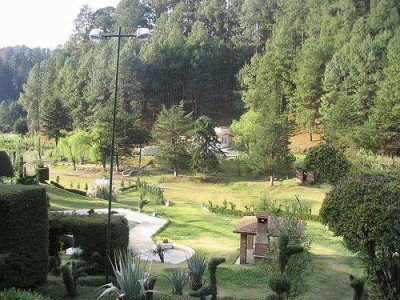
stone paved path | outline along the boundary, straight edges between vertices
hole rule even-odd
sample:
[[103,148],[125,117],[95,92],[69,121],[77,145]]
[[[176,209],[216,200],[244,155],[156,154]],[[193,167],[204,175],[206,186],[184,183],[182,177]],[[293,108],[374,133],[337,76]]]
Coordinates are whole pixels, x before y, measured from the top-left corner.
[[[169,222],[165,219],[154,217],[127,209],[117,208],[112,210],[118,212],[118,215],[123,216],[130,222],[138,223],[133,229],[129,231],[129,247],[137,253],[138,253],[141,258],[146,259],[160,261],[158,255],[153,253],[156,248],[156,245],[151,237]],[[165,252],[164,259],[166,263],[178,264],[186,260],[186,258],[191,256],[195,253],[192,248],[174,243],[174,249]],[[101,214],[107,214],[108,209],[95,209],[95,212]],[[75,210],[74,212],[81,214],[87,214],[87,210]],[[70,213],[73,211],[66,211]]]

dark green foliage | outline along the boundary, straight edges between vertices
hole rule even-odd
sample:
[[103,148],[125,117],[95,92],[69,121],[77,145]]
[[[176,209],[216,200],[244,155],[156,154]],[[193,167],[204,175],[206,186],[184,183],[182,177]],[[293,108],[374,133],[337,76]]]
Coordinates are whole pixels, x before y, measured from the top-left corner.
[[217,280],[216,273],[218,265],[223,263],[225,262],[225,258],[212,258],[208,264],[208,269],[210,274],[210,278],[209,282],[211,282],[206,286],[201,287],[198,291],[190,292],[190,296],[195,297],[202,299],[206,299],[207,296],[211,295],[211,299],[213,300],[217,300]]
[[57,147],[59,139],[62,135],[62,130],[70,129],[71,123],[69,113],[67,109],[63,103],[59,98],[49,101],[44,107],[42,117],[41,115],[42,120],[42,124],[45,135],[51,138],[55,138],[56,145]]
[[[269,279],[268,284],[271,290],[276,293],[276,299],[283,299],[290,295],[295,296],[297,294],[302,292],[301,287],[305,282],[296,277],[306,275],[303,273],[308,266],[309,261],[306,259],[304,264],[297,264],[291,259],[294,255],[306,252],[304,247],[296,242],[294,237],[287,235],[282,233],[282,234],[279,238],[278,243],[277,270]],[[297,268],[304,268],[302,269],[295,269]]]
[[353,276],[354,275],[349,275],[350,285],[354,291],[353,300],[367,300],[368,298],[368,294],[364,281]]
[[48,202],[45,189],[42,187],[3,185],[0,190],[0,219],[2,223],[0,227],[0,254],[3,258],[3,263],[0,263],[0,289],[12,287],[21,288],[30,288],[43,284],[46,280],[48,269],[48,246],[49,242],[48,233]]
[[218,156],[223,156],[224,154],[220,147],[220,143],[215,132],[214,127],[214,122],[209,118],[205,116],[200,116],[194,123],[192,134],[191,156],[192,155],[191,165],[194,171],[204,173],[209,173],[217,170],[219,163]]
[[40,182],[44,182],[48,180],[49,180],[49,168],[47,167],[39,167],[39,166],[35,168],[35,172],[37,177]]
[[275,292],[278,296],[279,297],[283,297],[286,293],[287,295],[290,290],[291,286],[290,282],[286,276],[280,274],[276,274],[270,278],[268,282],[268,284],[271,290]]
[[333,232],[337,235],[342,236],[346,245],[351,251],[358,252],[366,272],[369,286],[378,291],[377,299],[395,299],[400,297],[400,281],[397,277],[400,271],[400,259],[398,253],[400,246],[400,203],[400,182],[398,176],[367,174],[355,174],[343,178],[327,195],[322,205],[320,214],[324,223],[328,224]]
[[350,163],[345,156],[344,153],[337,149],[331,144],[324,144],[312,148],[308,153],[304,161],[304,165],[307,170],[311,170],[319,176],[321,182],[324,182],[334,184],[349,172],[351,168],[351,164]]
[[191,114],[185,114],[183,101],[179,105],[175,105],[168,109],[164,106],[158,117],[154,127],[153,136],[158,146],[158,150],[157,159],[161,166],[173,169],[176,176],[178,175],[178,170],[187,168],[189,159],[188,146],[188,136],[192,121],[191,120]]
[[86,268],[83,266],[79,266],[76,262],[72,262],[72,264],[68,263],[67,264],[62,266],[61,268],[63,281],[69,297],[75,297],[78,295],[77,290],[77,280],[81,277],[86,276]]
[[[82,258],[88,262],[90,262],[94,252],[98,252],[102,258],[101,265],[105,265],[106,252],[107,215],[71,215],[54,213],[49,216],[50,226],[49,236],[50,244],[49,254],[53,256],[57,256],[59,252],[59,237],[64,234],[74,234],[75,245],[80,247],[83,251]],[[111,249],[126,249],[128,245],[129,237],[128,221],[123,217],[119,216],[112,216],[111,221]]]
[[14,288],[10,288],[12,289],[1,291],[0,292],[0,299],[5,300],[48,300],[49,298],[40,294],[32,292],[27,291],[17,290]]
[[284,235],[280,237],[279,238],[279,246],[278,244],[279,250],[278,261],[280,272],[282,273],[284,272],[287,265],[291,256],[304,251],[304,248],[300,246],[296,245],[289,245],[290,239],[288,236]]
[[13,132],[21,135],[24,136],[29,130],[26,118],[18,118],[15,122],[13,126]]
[[14,170],[12,164],[8,155],[5,151],[0,151],[0,180],[2,176],[3,177],[13,177],[14,175]]

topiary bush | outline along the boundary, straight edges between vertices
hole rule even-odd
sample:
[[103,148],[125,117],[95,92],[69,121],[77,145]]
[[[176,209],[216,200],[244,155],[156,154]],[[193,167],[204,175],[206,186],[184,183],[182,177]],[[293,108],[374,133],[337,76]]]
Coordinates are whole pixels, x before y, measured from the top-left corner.
[[338,180],[344,176],[349,172],[351,168],[351,164],[345,156],[343,152],[336,149],[333,145],[327,144],[323,144],[316,147],[311,148],[306,157],[304,161],[304,166],[306,170],[310,170],[317,174],[321,182],[326,183],[335,184]]
[[[58,213],[52,213],[49,217],[49,222],[50,226],[49,235],[50,244],[49,253],[52,256],[58,256],[60,249],[59,239],[61,235],[68,234],[73,234],[75,242],[75,246],[79,246],[82,250],[82,257],[86,262],[91,262],[93,253],[96,252],[100,255],[95,256],[102,258],[102,265],[105,265],[106,253],[106,246],[107,224],[108,219],[107,215],[98,214],[88,215],[74,215]],[[111,253],[115,253],[113,249],[126,249],[129,241],[129,231],[128,222],[123,216],[112,216],[111,221]],[[100,264],[97,260],[96,262]]]
[[0,179],[1,181],[1,177],[14,177],[14,170],[12,164],[8,155],[5,151],[0,151]]
[[324,223],[329,225],[330,229],[337,235],[342,236],[347,247],[352,251],[358,253],[366,272],[369,286],[376,290],[375,299],[400,299],[400,293],[400,257],[399,253],[400,245],[400,177],[386,174],[353,174],[342,179],[327,195],[322,205],[320,214]]
[[49,180],[49,168],[47,167],[37,166],[35,169],[35,173],[37,177],[40,182],[44,182],[48,180]]
[[0,218],[1,222],[0,231],[0,289],[13,287],[22,289],[34,287],[43,284],[46,280],[48,269],[48,247],[49,243],[48,234],[49,227],[48,222],[48,200],[46,196],[46,192],[43,187],[14,185],[3,185],[0,190]]

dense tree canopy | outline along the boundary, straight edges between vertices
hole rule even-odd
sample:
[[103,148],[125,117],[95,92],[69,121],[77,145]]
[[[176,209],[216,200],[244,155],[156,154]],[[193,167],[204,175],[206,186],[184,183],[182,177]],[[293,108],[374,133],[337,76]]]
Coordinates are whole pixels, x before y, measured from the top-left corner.
[[[20,98],[21,103],[27,111],[30,131],[41,131],[43,103],[52,99],[60,99],[70,112],[73,128],[92,128],[101,113],[110,103],[114,89],[115,39],[96,44],[87,39],[88,30],[101,25],[106,31],[114,31],[120,25],[124,32],[134,32],[140,25],[154,29],[151,39],[145,42],[132,39],[123,40],[121,55],[120,84],[119,97],[124,111],[129,114],[138,114],[142,124],[150,129],[163,105],[168,108],[179,104],[184,98],[186,112],[193,112],[195,117],[205,115],[213,119],[217,125],[227,125],[244,113],[256,117],[255,131],[269,137],[272,132],[284,132],[282,139],[273,143],[286,150],[292,123],[312,133],[317,130],[323,134],[323,138],[336,145],[361,147],[377,152],[392,155],[398,155],[398,131],[395,124],[398,88],[396,72],[400,5],[398,1],[294,0],[281,1],[239,0],[222,1],[218,0],[193,1],[189,0],[122,0],[115,9],[108,7],[95,10],[85,6],[77,17],[74,33],[64,47],[53,52],[50,57],[33,68]],[[259,156],[271,155],[272,144],[260,145]],[[0,68],[11,68],[0,59]],[[9,77],[4,77],[5,84]]]

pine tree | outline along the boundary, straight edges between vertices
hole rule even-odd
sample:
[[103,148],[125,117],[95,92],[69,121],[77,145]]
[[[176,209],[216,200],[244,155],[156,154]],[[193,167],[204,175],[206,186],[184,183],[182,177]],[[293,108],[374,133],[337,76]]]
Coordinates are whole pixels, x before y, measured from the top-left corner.
[[369,139],[361,138],[361,140],[369,140],[376,143],[366,145],[362,144],[368,148],[372,150],[380,151],[384,154],[392,156],[399,155],[400,151],[400,80],[399,76],[400,72],[400,32],[398,29],[396,34],[390,41],[388,48],[388,60],[387,65],[383,71],[383,78],[380,82],[376,101],[372,110],[371,117],[365,129],[363,136],[368,135]]
[[191,114],[185,114],[183,103],[182,101],[179,105],[175,105],[168,109],[164,106],[158,117],[154,127],[153,136],[158,146],[157,161],[163,166],[173,168],[176,177],[179,169],[186,168],[189,160],[188,145],[189,131],[192,123],[191,118]]
[[194,122],[194,127],[192,131],[192,144],[191,149],[192,159],[191,164],[193,169],[198,172],[207,173],[214,171],[219,167],[218,155],[223,155],[223,152],[220,147],[220,142],[219,142],[214,129],[214,125],[212,119],[205,116],[202,116]]
[[58,97],[53,100],[51,100],[44,105],[42,116],[41,115],[43,126],[43,131],[45,135],[51,138],[55,138],[56,145],[57,147],[59,139],[61,136],[61,131],[70,129],[70,118],[69,113],[67,109]]

